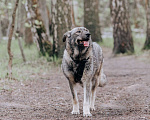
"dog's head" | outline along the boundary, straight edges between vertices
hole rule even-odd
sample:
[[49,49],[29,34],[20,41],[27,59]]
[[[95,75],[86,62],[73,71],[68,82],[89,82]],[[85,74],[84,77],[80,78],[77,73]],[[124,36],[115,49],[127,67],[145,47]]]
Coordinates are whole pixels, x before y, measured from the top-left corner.
[[68,42],[73,45],[74,43],[75,46],[84,47],[88,47],[90,45],[91,35],[89,31],[89,30],[84,27],[77,27],[73,29],[72,30],[65,33],[63,37],[63,42],[66,42],[64,41]]
[[88,49],[91,48],[92,44],[91,35],[89,31],[89,30],[84,27],[77,27],[73,29],[72,30],[65,33],[63,37],[63,42],[66,42],[66,49],[70,55],[70,56],[76,60],[77,59],[82,59],[81,56],[86,58],[86,54],[85,56],[86,52],[88,55]]

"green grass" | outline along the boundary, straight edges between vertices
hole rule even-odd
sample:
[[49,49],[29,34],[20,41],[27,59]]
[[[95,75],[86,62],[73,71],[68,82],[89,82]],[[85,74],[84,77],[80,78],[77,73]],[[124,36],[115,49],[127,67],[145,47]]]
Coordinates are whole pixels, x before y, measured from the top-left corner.
[[113,49],[113,38],[105,38],[104,37],[103,42],[99,43],[100,45],[101,46],[102,46]]
[[140,55],[145,51],[142,51],[142,49],[144,45],[146,38],[144,37],[140,38],[136,37],[133,37],[134,41],[134,45],[135,53],[136,55]]
[[[135,34],[133,37],[134,43],[134,45],[135,53],[133,54],[137,55],[141,55],[143,53],[142,49],[144,45],[146,38],[144,37],[139,37],[141,38],[135,37]],[[104,38],[102,43],[99,43],[100,45],[108,48],[113,49],[113,42],[114,42],[113,38]]]
[[[31,76],[44,73],[46,72],[47,73],[50,71],[53,65],[53,63],[51,62],[47,62],[47,61],[46,57],[41,57],[38,52],[36,45],[33,45],[29,47],[25,47],[23,42],[23,48],[26,59],[26,63],[24,63],[22,58],[18,43],[18,41],[13,39],[11,48],[13,55],[13,64],[12,69],[13,75],[13,79],[20,81],[31,79],[33,78]],[[9,57],[7,51],[7,41],[2,40],[0,44],[0,80],[2,80],[7,79],[8,71],[7,66],[8,68],[8,61]]]

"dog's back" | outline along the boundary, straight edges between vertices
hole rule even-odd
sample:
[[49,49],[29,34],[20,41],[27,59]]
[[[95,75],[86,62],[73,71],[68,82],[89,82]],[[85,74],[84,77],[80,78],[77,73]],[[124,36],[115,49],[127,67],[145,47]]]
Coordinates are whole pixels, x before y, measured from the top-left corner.
[[97,67],[95,66],[99,67],[100,66],[100,62],[103,62],[103,58],[102,51],[101,47],[95,42],[93,42],[93,52],[94,66]]
[[97,69],[98,78],[99,86],[102,87],[106,84],[107,81],[106,76],[103,72],[103,66],[102,68],[103,64],[104,60],[103,61],[103,56],[101,47],[95,42],[93,42],[93,55],[94,63],[93,64],[95,69]]

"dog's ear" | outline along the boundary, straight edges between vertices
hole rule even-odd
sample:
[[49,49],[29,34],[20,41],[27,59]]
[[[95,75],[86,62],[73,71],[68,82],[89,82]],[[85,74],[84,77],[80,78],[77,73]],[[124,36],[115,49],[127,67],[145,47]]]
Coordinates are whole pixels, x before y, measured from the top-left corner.
[[70,38],[71,36],[71,31],[66,32],[63,36],[63,42],[65,42],[67,37]]

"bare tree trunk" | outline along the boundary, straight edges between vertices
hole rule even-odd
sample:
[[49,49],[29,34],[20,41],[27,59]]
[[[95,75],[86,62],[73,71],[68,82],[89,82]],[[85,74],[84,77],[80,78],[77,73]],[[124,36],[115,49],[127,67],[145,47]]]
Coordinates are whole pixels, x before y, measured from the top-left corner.
[[10,23],[8,25],[8,29],[6,31],[6,36],[8,37],[10,33],[9,34],[11,27],[11,21],[7,22]]
[[0,43],[3,38],[2,30],[1,23],[1,17],[0,20]]
[[49,29],[50,35],[53,35],[52,23],[52,19],[50,10],[49,9],[47,5],[47,14],[49,21]]
[[36,0],[27,0],[27,4],[25,6],[27,14],[28,19],[31,26],[32,26],[32,30],[34,38],[37,41],[40,52],[44,57],[46,54],[46,53],[50,56],[52,56],[52,43],[49,41],[47,33],[45,28],[44,23],[41,17],[41,15],[39,11],[38,1]]
[[[24,19],[19,17],[23,17],[23,13],[21,9],[24,9],[22,7],[22,3],[21,2],[17,3],[20,5],[18,5],[17,18],[19,18],[15,21],[17,21],[16,27],[17,25],[16,29],[17,28],[16,32],[15,37],[18,41],[19,46],[23,60],[25,63],[26,61],[25,56],[23,50],[22,44],[21,43],[21,39],[20,41],[21,37],[22,35],[23,37],[23,30],[22,32],[23,28],[23,25],[22,27],[21,23],[23,20]],[[20,13],[21,13],[21,14],[20,15]]]
[[[31,28],[30,31],[31,29],[31,33],[29,37],[30,37],[30,39],[33,39],[36,43],[38,49],[40,52],[39,44],[38,43],[38,39],[37,41],[38,37],[35,26],[34,25],[34,17],[35,15],[32,9],[31,8],[31,1],[30,0],[26,0],[25,7],[27,19],[28,22],[27,22],[29,26],[27,26]],[[27,29],[25,29],[25,33],[26,37],[25,35],[25,40],[28,39],[26,34],[28,33]],[[31,37],[32,35],[32,38]]]
[[[24,30],[25,38],[25,45],[31,47],[29,46],[33,44],[33,38],[32,34],[31,27],[25,27],[25,32]],[[28,22],[27,21],[27,23],[28,23]]]
[[12,76],[12,63],[13,55],[11,51],[11,43],[14,30],[15,23],[16,13],[16,12],[18,5],[19,0],[16,0],[15,6],[12,16],[12,21],[11,26],[9,32],[8,46],[7,46],[9,58],[8,68],[9,72],[9,77],[11,80]]
[[1,22],[2,34],[5,36],[7,36],[7,33],[9,25],[9,21],[7,17],[3,17],[5,18],[2,18],[0,22]]
[[53,51],[54,55],[56,55],[58,57],[62,57],[64,48],[65,48],[65,46],[62,40],[63,34],[71,29],[72,24],[71,13],[71,9],[72,1],[70,0],[53,0],[51,1],[52,9],[52,23],[53,27],[52,27],[54,32],[53,35]]
[[139,15],[139,11],[138,4],[139,4],[138,0],[134,0],[134,24],[135,28],[139,28],[139,23],[138,19],[137,19]]
[[130,25],[129,19],[129,15],[127,6],[128,1],[124,0],[110,0],[111,15],[113,20],[113,30],[114,44],[113,53],[117,54],[118,53],[124,53],[128,52],[133,53],[134,51],[133,41]]
[[146,12],[147,24],[147,28],[146,39],[143,49],[146,49],[144,50],[149,49],[150,49],[150,0],[146,0]]
[[46,0],[39,0],[38,4],[40,9],[39,8],[40,15],[41,13],[41,18],[45,27],[47,36],[48,36],[48,40],[50,40],[50,36],[49,25],[50,22],[48,21],[50,20],[47,12],[48,8],[47,7]]
[[76,27],[75,17],[74,12],[74,5],[72,1],[71,11],[72,15],[72,28]]
[[23,49],[21,42],[20,38],[21,40],[20,34],[18,29],[16,32],[16,36],[15,36],[18,41],[19,46],[23,60],[25,63],[26,61],[26,59],[24,54]]
[[89,30],[91,34],[92,40],[96,42],[102,42],[102,40],[100,28],[99,13],[99,0],[84,0],[84,25],[88,30],[89,28]]
[[[35,25],[37,34],[38,34],[38,39],[39,37],[38,41],[41,51],[42,55],[46,55],[47,52],[49,56],[52,56],[52,43],[49,41],[45,26],[44,25],[44,21],[43,23],[42,17],[39,10],[38,1],[36,0],[32,0],[32,8],[35,14],[35,18],[34,25]],[[36,21],[37,21],[37,19],[39,23],[38,25]],[[37,5],[36,6],[36,7],[33,6]]]
[[18,37],[18,41],[21,52],[22,57],[24,62],[26,62],[25,53],[24,55],[23,48],[21,42],[20,38],[21,40],[21,37]]
[[[1,21],[0,19],[1,24],[1,28],[2,34],[3,36],[7,36],[8,29],[9,21],[9,17],[8,10],[6,7],[5,9],[1,11],[5,12],[2,14],[5,16],[1,17],[0,15],[1,19],[0,17]],[[5,0],[5,6],[8,6],[8,0]],[[10,20],[10,22],[11,22],[11,21]]]
[[18,20],[17,25],[19,29],[19,33],[21,37],[23,37],[25,29],[26,16],[26,12],[24,6],[20,0],[19,4],[17,12],[18,12],[17,19]]
[[[26,46],[30,47],[33,43],[33,40],[31,28],[30,26],[25,26],[24,23],[24,21],[23,24],[20,24],[19,27],[20,30],[22,34],[23,32],[25,42],[25,46]],[[22,7],[20,9],[21,15],[18,16],[22,17],[22,18],[19,19],[19,23],[22,23],[23,19],[22,21],[23,18],[22,14],[26,17],[28,17],[26,15],[26,11],[24,7],[24,5],[23,7],[21,3],[20,7]],[[30,25],[28,24],[31,24],[27,21],[29,21],[28,18],[25,20],[26,24]]]

